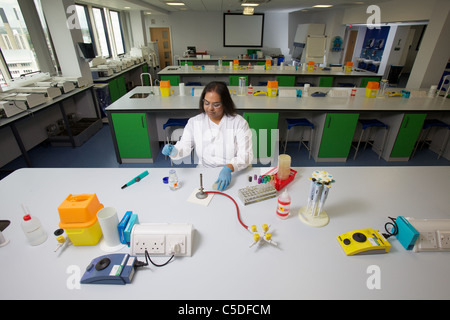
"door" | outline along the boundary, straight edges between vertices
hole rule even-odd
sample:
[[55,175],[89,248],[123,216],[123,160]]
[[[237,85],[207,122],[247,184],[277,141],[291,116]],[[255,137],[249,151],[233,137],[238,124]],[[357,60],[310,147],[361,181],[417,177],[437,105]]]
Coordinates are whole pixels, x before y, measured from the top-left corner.
[[358,33],[358,31],[356,30],[351,30],[350,33],[347,45],[347,49],[345,54],[344,63],[352,61],[353,57],[354,49],[355,46]]
[[172,65],[172,54],[171,50],[170,31],[168,27],[162,28],[153,28],[153,26],[150,30],[151,41],[154,41],[158,43],[158,51],[160,63],[162,69],[168,66]]

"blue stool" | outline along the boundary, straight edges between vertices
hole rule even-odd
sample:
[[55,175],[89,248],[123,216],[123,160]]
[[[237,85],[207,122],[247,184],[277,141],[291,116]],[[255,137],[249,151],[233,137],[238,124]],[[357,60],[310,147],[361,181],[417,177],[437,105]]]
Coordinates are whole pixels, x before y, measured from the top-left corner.
[[436,128],[446,128],[447,130],[443,143],[440,148],[438,152],[438,158],[436,159],[439,159],[445,151],[449,137],[450,129],[450,125],[436,119],[425,119],[423,127],[421,133],[416,144],[412,155],[411,158],[413,157],[419,144],[422,139],[423,141],[421,146],[421,150],[426,143],[430,145],[431,143],[432,142],[427,142],[427,139],[430,132],[433,127]]
[[[190,118],[169,118],[165,124],[163,125],[163,129],[166,133],[166,139],[165,143],[170,143],[171,130],[168,129],[173,129],[173,127],[185,127],[189,119]],[[167,159],[167,155],[165,158]],[[171,160],[171,164],[172,166],[172,162]]]
[[369,142],[369,138],[370,134],[372,128],[384,128],[385,130],[383,141],[381,145],[381,147],[379,151],[379,155],[378,159],[380,159],[384,149],[387,137],[388,130],[388,126],[382,122],[376,119],[361,119],[357,121],[362,125],[362,129],[357,145],[355,149],[356,149],[354,156],[354,160],[355,160],[359,149],[362,138],[366,130],[369,129],[367,139],[365,143],[364,150],[366,149],[368,143],[369,144],[373,146],[371,147],[374,147],[374,143]]
[[[287,118],[286,121],[288,125],[287,127],[286,138],[284,148],[284,153],[286,153],[286,149],[288,140],[289,131],[291,128],[299,126],[303,128],[300,139],[299,143],[299,147],[298,150],[300,150],[302,144],[304,145],[309,152],[309,159],[311,158],[311,154],[313,142],[314,132],[314,124],[309,121],[305,118]],[[311,128],[311,132],[309,142],[307,146],[303,139],[303,135],[305,127],[309,127]]]

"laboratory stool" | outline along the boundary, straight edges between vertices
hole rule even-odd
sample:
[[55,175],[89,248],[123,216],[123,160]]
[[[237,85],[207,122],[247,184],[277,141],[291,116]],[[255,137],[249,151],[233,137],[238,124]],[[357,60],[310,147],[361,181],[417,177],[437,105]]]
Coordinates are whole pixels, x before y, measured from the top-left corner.
[[375,147],[373,143],[369,142],[370,133],[372,128],[384,128],[385,130],[383,141],[381,145],[381,147],[379,151],[379,155],[378,159],[380,159],[384,149],[387,137],[388,130],[388,126],[382,122],[376,119],[361,119],[357,121],[362,125],[362,129],[357,145],[355,149],[356,149],[354,156],[354,160],[355,160],[359,149],[362,138],[366,130],[369,129],[367,139],[365,143],[364,150],[366,149],[368,143],[369,144],[373,146],[371,147]]
[[[165,124],[163,126],[163,130],[165,131],[166,135],[165,143],[169,143],[170,141],[172,130],[174,127],[185,127],[188,121],[188,118],[169,118]],[[167,156],[165,156],[165,159],[167,159]],[[172,164],[172,159],[171,161],[171,166]]]
[[[286,153],[286,149],[288,140],[289,132],[291,128],[301,126],[299,127],[303,127],[299,143],[299,147],[298,150],[300,150],[302,144],[304,145],[309,152],[309,159],[311,158],[311,154],[313,142],[314,132],[314,124],[309,121],[305,118],[287,118],[286,121],[288,126],[287,127],[285,142],[284,147],[284,153]],[[306,127],[310,127],[311,128],[311,132],[309,142],[307,146],[303,139],[303,134]]]
[[411,158],[413,157],[419,144],[422,139],[423,141],[421,146],[421,150],[425,144],[431,144],[431,142],[427,141],[428,136],[432,128],[446,128],[447,130],[443,143],[440,148],[438,152],[438,158],[436,159],[439,159],[445,151],[449,138],[450,134],[450,125],[442,121],[435,119],[428,119],[424,121],[424,124],[421,133],[416,144],[412,155]]

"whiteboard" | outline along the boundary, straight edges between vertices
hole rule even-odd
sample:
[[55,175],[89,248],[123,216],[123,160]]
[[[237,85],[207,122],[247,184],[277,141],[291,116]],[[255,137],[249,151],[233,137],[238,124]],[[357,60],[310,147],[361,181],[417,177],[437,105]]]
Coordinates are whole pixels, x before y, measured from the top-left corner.
[[223,22],[223,31],[224,47],[263,47],[263,42],[264,18],[264,14],[245,15],[236,13],[224,13]]
[[323,63],[324,61],[325,50],[326,44],[326,36],[309,36],[307,37],[306,46],[306,61],[313,61],[316,63]]

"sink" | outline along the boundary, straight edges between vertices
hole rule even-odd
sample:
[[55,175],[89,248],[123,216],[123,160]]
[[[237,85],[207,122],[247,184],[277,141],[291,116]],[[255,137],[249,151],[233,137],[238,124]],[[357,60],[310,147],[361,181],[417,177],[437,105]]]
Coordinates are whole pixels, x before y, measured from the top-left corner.
[[133,94],[131,97],[130,95],[130,99],[136,99],[145,98],[149,96],[149,93],[137,93]]
[[4,230],[9,226],[10,222],[9,220],[0,220],[0,231],[3,231]]

